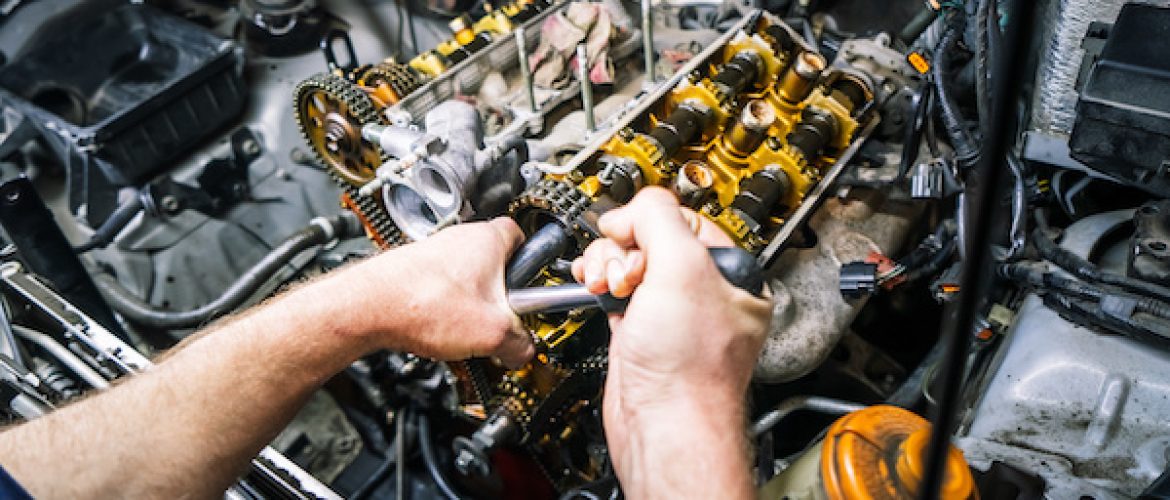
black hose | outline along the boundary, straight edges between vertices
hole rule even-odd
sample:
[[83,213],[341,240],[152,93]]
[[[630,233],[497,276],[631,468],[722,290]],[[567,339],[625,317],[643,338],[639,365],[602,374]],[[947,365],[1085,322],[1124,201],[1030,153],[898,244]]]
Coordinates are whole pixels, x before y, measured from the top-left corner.
[[135,192],[133,197],[115,209],[111,215],[96,229],[87,242],[75,248],[75,252],[79,254],[85,253],[96,248],[106,248],[115,238],[130,222],[139,213],[143,210],[144,204],[140,193]]
[[1170,302],[1170,289],[1154,284],[1120,275],[1101,271],[1095,265],[1083,258],[1055,244],[1040,228],[1033,232],[1033,240],[1036,248],[1042,257],[1077,277],[1086,281],[1114,286],[1145,296],[1155,298],[1162,301]]
[[913,44],[937,18],[936,12],[928,6],[923,6],[911,21],[899,32],[898,37],[907,47]]
[[961,167],[968,169],[978,163],[980,150],[965,123],[958,104],[946,86],[946,77],[950,70],[950,60],[958,44],[961,34],[960,23],[951,21],[934,52],[934,63],[932,69],[932,78],[937,100],[937,106],[946,133],[956,153],[956,159]]
[[440,469],[434,452],[428,416],[420,412],[417,418],[418,420],[420,450],[429,473],[433,480],[444,496],[449,500],[459,500],[460,498],[444,475]]
[[133,323],[156,329],[174,329],[198,327],[237,308],[273,277],[282,268],[303,251],[336,239],[347,239],[361,235],[360,225],[353,214],[346,212],[327,218],[321,218],[285,239],[248,270],[215,300],[195,309],[187,311],[170,311],[156,307],[137,297],[109,274],[97,274],[95,281],[99,290],[108,303],[120,314]]
[[[994,133],[984,138],[985,155],[977,155],[981,167],[974,170],[980,187],[972,196],[973,214],[964,242],[973,243],[965,252],[967,256],[960,271],[960,288],[953,316],[945,318],[942,328],[946,346],[939,368],[940,389],[925,461],[926,467],[918,497],[926,499],[939,498],[953,433],[963,393],[968,355],[979,310],[986,306],[986,293],[992,282],[989,245],[992,224],[996,210],[1002,169],[992,167],[990,159],[1004,159],[1015,136],[1016,125],[1015,114],[1010,112],[1006,104],[1013,101],[1025,79],[1022,73],[1025,44],[1031,31],[1036,2],[1016,1],[1009,4],[1011,24],[1004,38],[1003,56],[995,62],[991,114]],[[956,42],[952,31],[949,42],[940,46],[953,46]],[[939,54],[938,60],[946,60],[945,54]],[[940,103],[948,96],[940,95]]]

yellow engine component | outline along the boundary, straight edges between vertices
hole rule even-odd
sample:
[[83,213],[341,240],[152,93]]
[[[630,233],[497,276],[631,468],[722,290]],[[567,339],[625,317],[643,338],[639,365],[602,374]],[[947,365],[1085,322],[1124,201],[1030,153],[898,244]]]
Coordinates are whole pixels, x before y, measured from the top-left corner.
[[430,78],[434,78],[446,70],[446,63],[441,59],[439,50],[445,46],[441,43],[438,49],[426,52],[417,56],[409,62],[409,67]]
[[872,92],[861,79],[827,68],[825,58],[793,40],[799,39],[784,26],[772,24],[753,34],[739,33],[727,43],[717,64],[707,68],[706,75],[694,74],[664,96],[658,112],[645,117],[650,131],[624,130],[604,144],[596,173],[579,183],[579,189],[593,200],[608,196],[622,204],[638,189],[649,184],[673,188],[683,201],[709,217],[743,247],[755,251],[767,243],[769,234],[794,209],[852,139],[859,125],[856,115],[873,99]]

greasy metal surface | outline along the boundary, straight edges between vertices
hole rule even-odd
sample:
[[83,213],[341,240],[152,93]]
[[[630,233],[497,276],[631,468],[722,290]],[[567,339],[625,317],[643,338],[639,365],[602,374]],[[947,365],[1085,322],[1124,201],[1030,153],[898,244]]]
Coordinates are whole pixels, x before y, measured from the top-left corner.
[[921,214],[921,206],[885,199],[879,192],[857,189],[847,199],[831,198],[811,217],[809,225],[818,237],[816,247],[806,249],[791,249],[780,256],[768,271],[769,281],[774,294],[774,311],[769,333],[755,370],[755,379],[767,382],[784,382],[793,380],[812,371],[824,361],[847,331],[848,326],[866,301],[846,302],[838,289],[839,270],[842,264],[865,259],[870,252],[877,251],[887,255],[897,255],[912,224]]
[[[1166,468],[1170,443],[1170,383],[1170,354],[1121,336],[1102,334],[1067,322],[1045,307],[1035,295],[1026,298],[990,372],[992,373],[959,444],[971,464],[983,470],[995,459],[1038,473],[1048,482],[1048,498],[1077,498],[1087,494],[1098,499],[1135,497]],[[1082,256],[1101,255],[1099,265],[1114,272],[1124,271],[1125,243],[1099,249],[1101,238],[1130,221],[1131,209],[1091,216],[1068,228],[1064,247]]]

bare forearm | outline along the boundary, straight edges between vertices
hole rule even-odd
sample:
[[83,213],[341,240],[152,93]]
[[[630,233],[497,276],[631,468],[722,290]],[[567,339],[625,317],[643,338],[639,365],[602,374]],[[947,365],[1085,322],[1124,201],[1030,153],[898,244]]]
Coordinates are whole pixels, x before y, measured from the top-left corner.
[[64,408],[41,419],[0,433],[0,462],[37,497],[117,496],[128,497],[216,496],[244,471],[249,459],[284,427],[313,390],[356,358],[372,348],[360,319],[345,314],[341,281],[323,281],[284,296],[195,340],[150,370],[105,393]]
[[715,401],[680,401],[665,407],[635,413],[630,430],[631,441],[621,476],[623,489],[628,498],[636,499],[655,498],[712,498],[745,499],[754,497],[750,476],[750,452],[744,432],[744,416],[740,405],[733,403],[729,405]]

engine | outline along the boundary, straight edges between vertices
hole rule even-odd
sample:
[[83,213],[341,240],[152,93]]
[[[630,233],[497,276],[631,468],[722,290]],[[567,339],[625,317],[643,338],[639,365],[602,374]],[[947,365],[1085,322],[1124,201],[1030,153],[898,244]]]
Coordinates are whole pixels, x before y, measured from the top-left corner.
[[[599,234],[597,219],[651,185],[664,188],[727,235],[770,291],[774,315],[753,378],[747,427],[754,449],[756,486],[765,498],[1157,498],[1167,494],[1166,339],[1170,331],[1170,205],[1166,177],[1165,69],[1158,59],[1170,10],[1148,4],[1070,0],[662,2],[518,0],[500,5],[462,1],[338,2],[326,0],[146,3],[61,1],[0,6],[0,304],[0,384],[6,422],[28,421],[150,367],[152,358],[221,316],[248,308],[294,283],[468,222],[511,216],[527,236],[506,267],[507,290],[536,290],[573,284],[571,264]],[[447,363],[398,352],[372,352],[332,379],[256,460],[230,494],[246,498],[430,497],[509,498],[613,498],[622,492],[610,464],[601,415],[610,331],[604,313],[576,306],[520,315],[536,346],[536,357],[517,370],[480,358]]]

